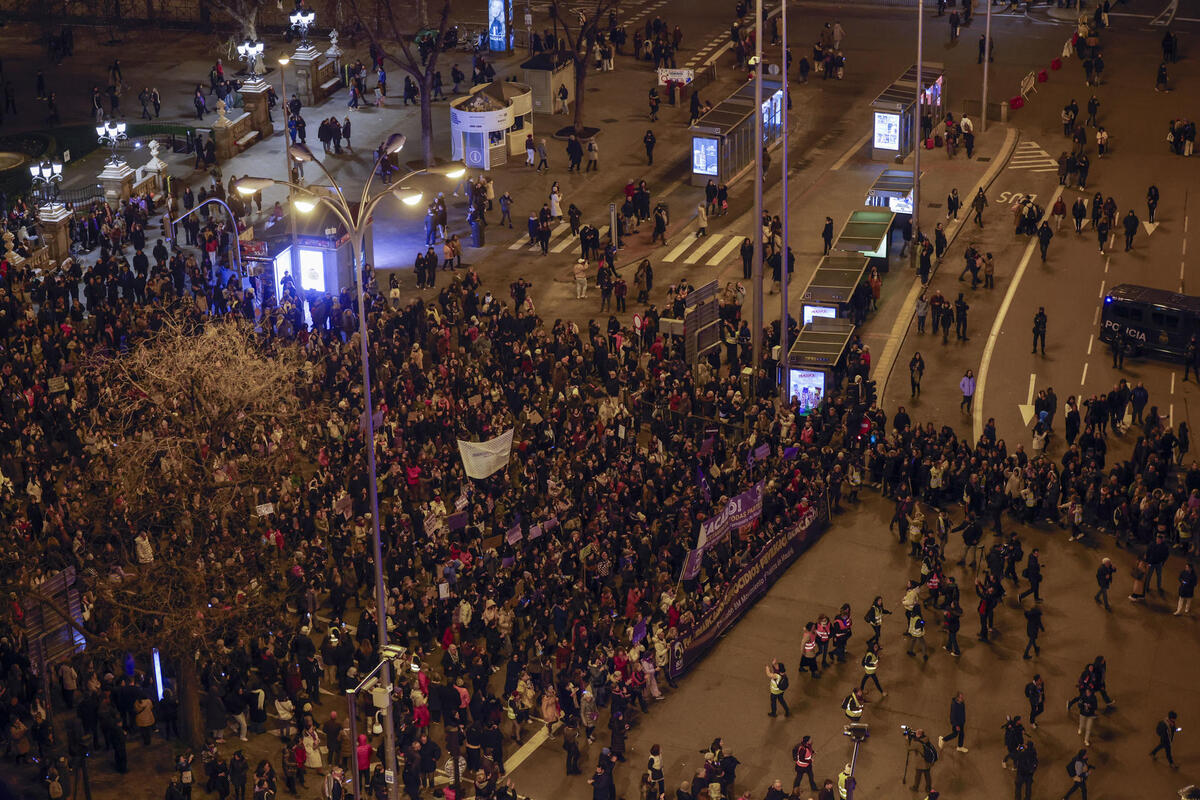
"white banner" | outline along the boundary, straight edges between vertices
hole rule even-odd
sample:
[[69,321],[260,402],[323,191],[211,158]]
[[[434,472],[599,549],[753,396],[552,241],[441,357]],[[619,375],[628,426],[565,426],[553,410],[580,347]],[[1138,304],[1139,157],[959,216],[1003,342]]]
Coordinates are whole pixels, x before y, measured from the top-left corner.
[[471,478],[480,479],[485,478],[506,467],[510,455],[514,429],[510,429],[503,434],[489,441],[476,443],[458,440],[458,445],[466,474]]

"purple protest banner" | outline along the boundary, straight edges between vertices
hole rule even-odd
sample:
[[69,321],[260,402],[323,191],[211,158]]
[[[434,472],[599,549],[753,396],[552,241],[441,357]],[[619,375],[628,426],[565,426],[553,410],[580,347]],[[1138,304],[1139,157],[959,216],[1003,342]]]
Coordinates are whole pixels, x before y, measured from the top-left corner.
[[523,536],[520,524],[515,524],[512,528],[508,530],[505,537],[508,544],[513,545],[520,541],[523,537]]
[[731,530],[743,528],[761,517],[762,511],[764,481],[759,481],[748,489],[730,500],[720,512],[701,523],[697,546],[698,550],[706,550],[718,544],[726,538]]
[[766,459],[770,456],[770,444],[763,444],[756,448],[753,453],[755,460],[760,462]]
[[528,535],[528,540],[533,541],[539,538],[543,535],[543,526],[540,524],[536,524],[530,527]]
[[456,531],[464,529],[468,522],[468,511],[459,511],[446,517],[446,523],[450,531]]
[[705,551],[700,549],[695,549],[689,551],[685,560],[680,580],[685,581],[694,579],[701,569],[703,556]]
[[646,637],[647,627],[645,620],[639,620],[635,625],[632,634],[632,644],[636,645]]
[[511,567],[515,564],[516,560],[515,556],[509,556],[502,558],[501,563],[502,567],[507,568]]
[[813,498],[814,505],[810,506],[797,522],[779,534],[740,569],[729,583],[729,590],[724,593],[713,608],[699,620],[688,627],[680,629],[669,645],[670,657],[668,668],[673,679],[691,668],[714,643],[758,600],[817,537],[827,524],[829,517],[827,500],[823,497]]

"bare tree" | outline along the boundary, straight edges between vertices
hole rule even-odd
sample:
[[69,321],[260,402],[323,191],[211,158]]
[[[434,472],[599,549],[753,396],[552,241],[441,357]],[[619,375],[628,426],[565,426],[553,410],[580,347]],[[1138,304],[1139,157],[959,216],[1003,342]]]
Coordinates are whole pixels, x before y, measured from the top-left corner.
[[426,166],[434,166],[434,153],[432,113],[432,91],[433,81],[449,22],[452,0],[432,0],[435,9],[430,10],[430,0],[376,0],[370,8],[365,0],[348,0],[350,14],[365,30],[371,43],[379,50],[385,63],[395,64],[400,70],[413,79],[418,86],[423,158]]
[[128,353],[97,357],[85,366],[84,379],[96,390],[86,437],[91,458],[74,476],[77,491],[69,493],[69,517],[91,532],[84,549],[75,556],[96,602],[84,631],[90,651],[145,654],[155,647],[177,671],[185,734],[197,747],[203,742],[198,663],[217,651],[219,641],[257,634],[285,609],[282,572],[274,548],[260,544],[256,504],[275,501],[274,491],[306,461],[310,427],[327,416],[327,406],[309,393],[310,376],[298,345],[267,345],[246,322],[202,322],[168,317],[158,332]]
[[266,0],[210,0],[212,5],[236,22],[241,28],[241,36],[251,41],[257,41],[257,24],[259,12],[266,4]]
[[575,79],[573,126],[577,134],[582,134],[584,128],[585,98],[585,85],[591,60],[592,49],[607,22],[609,15],[617,10],[621,0],[594,0],[595,5],[589,14],[579,10],[577,6],[567,7],[554,0],[550,8],[551,15],[561,29],[574,63]]

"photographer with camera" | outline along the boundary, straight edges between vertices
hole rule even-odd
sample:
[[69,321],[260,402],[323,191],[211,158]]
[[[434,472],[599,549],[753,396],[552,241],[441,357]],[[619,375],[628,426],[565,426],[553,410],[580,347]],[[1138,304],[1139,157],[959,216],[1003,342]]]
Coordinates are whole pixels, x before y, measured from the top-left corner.
[[927,737],[923,729],[912,729],[902,725],[902,732],[908,743],[908,751],[906,755],[906,767],[908,758],[915,754],[916,755],[913,791],[918,791],[923,775],[925,782],[925,788],[927,792],[932,792],[931,771],[938,758],[938,751]]

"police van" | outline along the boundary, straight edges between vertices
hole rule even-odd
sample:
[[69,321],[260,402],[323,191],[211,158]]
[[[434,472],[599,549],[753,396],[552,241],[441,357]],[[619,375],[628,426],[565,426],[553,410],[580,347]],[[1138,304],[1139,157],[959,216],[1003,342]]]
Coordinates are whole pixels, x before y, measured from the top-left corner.
[[1200,298],[1133,284],[1121,284],[1110,288],[1103,299],[1100,341],[1111,344],[1119,331],[1123,332],[1127,353],[1156,356],[1161,358],[1176,359],[1184,357],[1192,336],[1200,337]]

